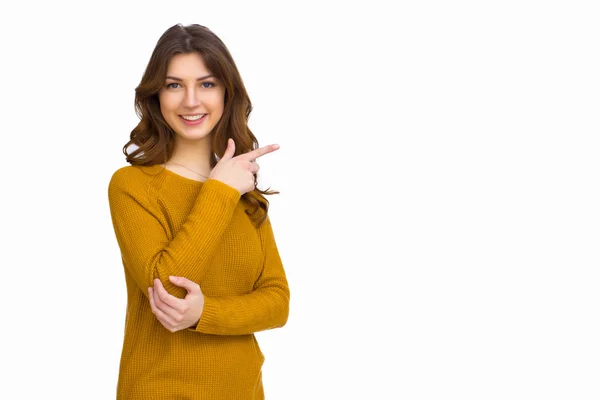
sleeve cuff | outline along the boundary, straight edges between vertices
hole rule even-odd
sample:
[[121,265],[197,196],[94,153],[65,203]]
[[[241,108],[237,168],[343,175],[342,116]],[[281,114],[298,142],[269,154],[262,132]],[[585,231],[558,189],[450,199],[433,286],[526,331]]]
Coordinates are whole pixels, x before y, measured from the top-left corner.
[[220,181],[212,178],[205,181],[202,187],[203,192],[209,195],[209,197],[215,200],[219,200],[227,202],[236,203],[240,200],[241,194],[238,190]]
[[205,299],[203,311],[195,330],[199,332],[210,333],[215,330],[210,328],[215,326],[218,319],[218,313],[217,300],[211,297],[205,296]]

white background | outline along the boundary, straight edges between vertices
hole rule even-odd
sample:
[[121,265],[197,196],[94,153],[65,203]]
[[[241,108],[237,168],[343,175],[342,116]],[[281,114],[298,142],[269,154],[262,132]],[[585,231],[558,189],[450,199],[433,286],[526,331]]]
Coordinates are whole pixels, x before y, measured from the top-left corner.
[[170,25],[196,23],[209,27],[229,46],[255,107],[249,122],[261,145],[278,142],[282,149],[261,159],[260,185],[282,192],[270,197],[273,226],[292,292],[290,319],[284,328],[256,334],[266,359],[263,369],[267,399],[600,399],[599,189],[600,16],[592,1],[513,1],[441,1],[369,2],[131,2],[97,3],[35,2],[1,5],[1,133],[3,150],[1,336],[2,398],[114,399],[126,304],[124,275],[108,209],[107,186],[113,172],[126,164],[121,150],[137,121],[133,107],[134,92],[158,38]]

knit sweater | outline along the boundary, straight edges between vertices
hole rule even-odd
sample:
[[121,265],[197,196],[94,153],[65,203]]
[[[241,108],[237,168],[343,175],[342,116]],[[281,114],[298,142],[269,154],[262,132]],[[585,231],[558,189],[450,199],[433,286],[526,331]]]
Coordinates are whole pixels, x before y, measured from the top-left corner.
[[[264,359],[255,337],[255,332],[284,326],[287,321],[290,293],[269,217],[257,229],[244,211],[250,207],[238,190],[218,180],[211,179],[201,182],[186,178],[159,165],[151,166],[125,166],[115,171],[107,188],[112,221],[124,268],[127,297],[124,337],[117,387],[117,400],[152,399],[254,400],[264,399],[261,371]],[[186,290],[171,283],[168,276],[182,276],[198,283],[205,297],[204,309],[197,325],[172,333],[164,327],[152,312],[147,291],[157,277],[169,293],[179,298],[185,298]]]

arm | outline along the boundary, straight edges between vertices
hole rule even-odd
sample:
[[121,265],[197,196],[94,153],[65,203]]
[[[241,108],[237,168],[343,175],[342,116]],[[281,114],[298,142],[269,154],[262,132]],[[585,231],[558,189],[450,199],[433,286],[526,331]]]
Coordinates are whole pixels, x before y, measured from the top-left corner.
[[130,173],[137,173],[131,170],[119,170],[112,176],[108,190],[108,196],[112,221],[124,264],[144,295],[148,298],[148,287],[153,286],[153,278],[158,278],[169,292],[179,298],[185,297],[186,290],[171,283],[169,276],[185,276],[194,281],[200,282],[206,271],[212,255],[230,221],[241,195],[238,190],[218,180],[210,179],[203,184],[194,205],[185,222],[170,242],[160,220],[156,205],[149,197],[148,188],[143,180],[133,179]]
[[250,294],[222,297],[204,297],[204,308],[197,326],[188,328],[190,330],[208,334],[231,335],[241,335],[284,326],[288,318],[290,294],[286,277],[276,244],[270,220],[267,218],[262,225],[258,228],[264,255],[263,269]]

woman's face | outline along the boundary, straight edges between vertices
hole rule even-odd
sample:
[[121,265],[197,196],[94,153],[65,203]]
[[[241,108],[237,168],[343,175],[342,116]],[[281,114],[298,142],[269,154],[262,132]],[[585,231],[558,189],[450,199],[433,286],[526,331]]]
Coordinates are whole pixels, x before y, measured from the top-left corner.
[[225,90],[221,82],[212,76],[205,66],[201,56],[197,53],[190,53],[186,54],[178,54],[173,57],[168,65],[165,84],[159,92],[159,99],[161,112],[165,120],[177,135],[186,140],[196,140],[208,137],[214,127],[218,122],[223,114]]

